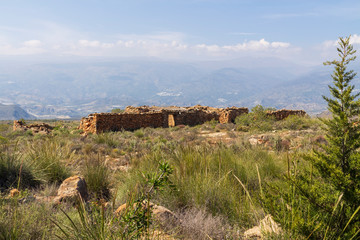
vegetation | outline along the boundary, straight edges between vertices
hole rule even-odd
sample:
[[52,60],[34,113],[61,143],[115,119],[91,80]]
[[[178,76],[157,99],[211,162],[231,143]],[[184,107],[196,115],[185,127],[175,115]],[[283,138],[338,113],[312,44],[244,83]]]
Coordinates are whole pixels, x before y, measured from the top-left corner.
[[113,109],[112,108],[111,113],[122,113],[126,110],[118,108],[117,108]]
[[235,122],[237,125],[237,130],[245,132],[265,132],[275,130],[285,130],[283,129],[292,130],[301,130],[311,128],[315,128],[313,129],[319,128],[320,124],[317,119],[312,119],[309,117],[290,116],[282,121],[278,121],[273,117],[266,116],[268,111],[273,111],[273,108],[265,108],[261,105],[257,105],[251,109],[251,113],[242,115],[236,118]]
[[[323,97],[328,103],[328,108],[334,118],[323,120],[327,143],[318,146],[304,156],[305,161],[300,169],[300,162],[294,164],[292,172],[287,177],[290,191],[281,191],[280,196],[268,205],[271,212],[276,215],[278,220],[291,229],[292,234],[301,234],[316,239],[358,239],[360,230],[360,173],[360,155],[358,151],[360,144],[359,140],[360,128],[357,122],[360,109],[360,101],[356,99],[360,94],[351,94],[355,87],[350,83],[356,74],[351,70],[347,70],[347,66],[351,61],[355,60],[353,48],[349,38],[340,38],[338,52],[340,59],[324,63],[328,65],[335,65],[333,76],[333,86],[328,86],[333,98]],[[286,203],[292,211],[286,211],[284,206],[276,206],[275,202],[280,200]],[[292,222],[285,222],[290,216]]]
[[[359,239],[360,220],[359,133],[358,116],[360,104],[350,82],[355,76],[354,72],[346,70],[348,65],[355,57],[348,38],[340,39],[339,53],[342,59],[329,63],[335,65],[334,86],[329,87],[334,99],[325,98],[333,115],[333,119],[321,120],[306,117],[292,116],[280,121],[267,117],[267,109],[261,106],[254,107],[250,114],[237,117],[235,124],[219,124],[213,121],[200,126],[159,129],[144,128],[133,132],[124,131],[82,136],[76,128],[79,122],[71,121],[49,123],[56,126],[50,134],[43,135],[30,132],[12,131],[10,122],[0,122],[0,239],[161,239],[159,232],[175,239],[241,239],[246,230],[259,224],[260,220],[270,213],[283,230],[275,236],[265,235],[265,239]],[[82,175],[87,183],[90,199],[86,202],[54,204],[51,199],[56,195],[59,184],[70,175]],[[176,225],[167,220],[159,222],[153,209],[154,204],[166,207],[178,218]],[[12,188],[16,188],[20,191],[10,195]],[[114,213],[120,206],[124,206],[121,211]]]
[[[268,140],[270,145],[251,145],[248,140],[252,133],[232,130],[240,126],[233,124],[222,125],[212,122],[199,126],[182,128],[156,129],[146,128],[131,132],[111,132],[83,137],[76,131],[77,123],[69,121],[49,123],[57,126],[50,135],[30,134],[26,132],[12,132],[10,122],[4,122],[0,126],[0,133],[3,140],[2,160],[13,159],[14,166],[12,177],[2,188],[3,199],[0,206],[5,215],[0,220],[0,224],[4,236],[22,239],[51,239],[59,239],[55,236],[65,239],[88,239],[95,236],[99,239],[124,239],[141,235],[151,237],[157,227],[146,208],[134,207],[137,203],[150,201],[148,193],[152,185],[157,186],[157,180],[162,175],[158,165],[164,161],[173,169],[164,182],[172,182],[161,186],[164,191],[157,191],[151,194],[151,201],[172,210],[182,220],[178,227],[173,229],[166,225],[160,228],[169,229],[168,233],[176,237],[184,237],[202,239],[238,239],[245,230],[256,225],[266,212],[261,203],[261,196],[265,182],[282,183],[281,175],[287,171],[287,158],[297,155],[297,151],[308,151],[312,145],[313,137],[323,133],[318,129],[309,131],[313,124],[303,131],[294,132],[284,128],[277,133],[265,133],[259,130],[254,133],[269,134]],[[90,199],[87,203],[81,203],[75,208],[70,205],[62,205],[58,208],[51,208],[51,202],[34,200],[33,195],[50,198],[55,195],[58,186],[65,177],[75,174],[83,175],[87,183]],[[129,207],[121,218],[114,215],[115,208],[126,202]],[[281,146],[281,141],[286,139],[294,146],[301,143],[300,148],[290,152]],[[20,195],[9,202],[8,193],[13,188],[20,188]],[[41,213],[37,213],[27,210],[25,205]],[[2,173],[0,179],[6,179],[10,176]],[[295,125],[304,122],[294,118]],[[222,137],[207,135],[209,131]],[[31,222],[30,218],[39,220]]]

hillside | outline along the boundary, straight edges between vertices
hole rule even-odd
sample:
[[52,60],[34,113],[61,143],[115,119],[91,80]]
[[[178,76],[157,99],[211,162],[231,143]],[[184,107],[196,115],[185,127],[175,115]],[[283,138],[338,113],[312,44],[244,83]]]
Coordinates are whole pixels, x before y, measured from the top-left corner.
[[0,120],[9,120],[28,119],[35,119],[36,117],[28,113],[18,105],[5,105],[0,103]]
[[[288,172],[287,159],[296,157],[299,151],[307,153],[322,134],[320,128],[321,124],[318,120],[305,117],[292,117],[285,120],[277,121],[273,118],[255,116],[248,126],[244,124],[251,115],[245,115],[238,123],[219,124],[214,121],[192,127],[182,125],[171,128],[144,128],[132,131],[107,132],[100,134],[82,135],[77,121],[56,121],[47,123],[55,128],[48,131],[39,131],[37,127],[20,129],[13,133],[11,124],[0,122],[0,146],[4,147],[0,154],[0,166],[4,169],[0,184],[3,200],[0,210],[5,213],[0,216],[0,223],[6,234],[9,228],[20,239],[27,239],[27,236],[40,236],[45,239],[76,239],[77,228],[83,234],[93,233],[97,235],[82,239],[142,239],[128,237],[135,232],[141,234],[144,228],[140,226],[133,231],[129,226],[137,219],[143,219],[139,213],[134,212],[125,204],[135,200],[144,191],[149,191],[154,178],[159,177],[160,188],[146,195],[151,198],[154,219],[149,230],[150,235],[158,233],[169,235],[167,238],[151,237],[147,239],[240,239],[265,216],[269,209],[262,205],[261,192],[269,184],[275,184],[283,180],[282,175]],[[77,193],[86,201],[86,209],[75,208],[73,202]],[[159,164],[170,164],[167,172],[162,173]],[[104,232],[98,227],[99,220],[104,221]],[[285,231],[282,239],[301,239],[296,237],[288,238]],[[283,218],[283,222],[274,223],[274,225],[289,221],[291,217]],[[163,181],[161,176],[168,176],[171,182]],[[124,214],[135,214],[129,221]],[[89,225],[81,224],[81,215]],[[289,187],[285,184],[281,191],[286,191]],[[32,126],[39,122],[26,121]],[[21,172],[21,182],[18,177],[17,172]],[[77,186],[75,192],[68,189]],[[12,228],[12,224],[18,224],[16,229]],[[21,149],[22,155],[18,154],[17,149]],[[87,191],[83,188],[86,181]],[[82,180],[75,185],[77,179]],[[12,189],[20,187],[19,191]],[[248,189],[248,195],[244,189]]]

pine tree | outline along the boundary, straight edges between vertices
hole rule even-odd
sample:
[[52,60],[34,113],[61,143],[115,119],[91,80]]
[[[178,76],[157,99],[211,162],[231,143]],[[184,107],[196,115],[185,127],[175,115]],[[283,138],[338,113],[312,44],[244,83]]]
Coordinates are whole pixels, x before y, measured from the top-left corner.
[[[309,202],[311,208],[319,217],[322,226],[326,226],[326,231],[331,231],[333,237],[337,237],[341,236],[341,239],[345,239],[355,236],[360,228],[360,212],[358,212],[360,204],[360,126],[358,116],[360,112],[360,102],[357,98],[360,93],[354,94],[354,85],[351,85],[351,81],[355,78],[356,74],[353,70],[347,70],[349,64],[357,58],[353,55],[357,52],[350,43],[350,36],[345,38],[339,38],[337,51],[340,59],[323,63],[334,66],[334,71],[332,75],[333,83],[329,88],[332,98],[322,96],[328,104],[328,109],[332,114],[332,119],[327,120],[323,120],[326,132],[327,145],[322,145],[319,150],[314,150],[312,154],[304,157],[313,164],[314,170],[314,176],[303,176],[299,188],[301,193]],[[326,232],[325,236],[330,236]]]

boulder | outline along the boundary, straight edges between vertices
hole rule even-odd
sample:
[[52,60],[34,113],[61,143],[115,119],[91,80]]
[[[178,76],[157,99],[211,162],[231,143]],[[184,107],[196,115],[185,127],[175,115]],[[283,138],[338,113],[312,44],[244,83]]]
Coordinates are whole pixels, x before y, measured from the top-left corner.
[[83,177],[77,176],[73,176],[64,180],[62,184],[60,186],[58,190],[57,195],[54,199],[55,203],[66,202],[74,202],[79,198],[77,197],[81,197],[81,199],[85,201],[87,200],[89,195],[88,193],[87,186],[85,181]]
[[280,226],[275,222],[270,214],[267,214],[264,219],[261,220],[259,226],[256,226],[246,231],[245,230],[244,237],[246,239],[263,239],[264,236],[269,235],[275,234],[276,235],[280,234],[282,230]]

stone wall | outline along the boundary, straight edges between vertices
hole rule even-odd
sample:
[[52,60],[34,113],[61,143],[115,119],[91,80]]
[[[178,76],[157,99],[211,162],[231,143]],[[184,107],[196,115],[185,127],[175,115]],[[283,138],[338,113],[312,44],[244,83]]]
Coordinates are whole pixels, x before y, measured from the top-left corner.
[[134,114],[126,113],[94,113],[96,114],[91,114],[86,118],[81,119],[79,130],[80,129],[87,133],[99,133],[109,131],[134,130],[141,128],[150,127],[156,128],[159,127],[167,127],[167,118],[165,122],[164,115],[161,113],[132,113]]
[[41,133],[46,134],[50,133],[53,129],[53,127],[45,123],[37,124],[26,125],[23,121],[19,121],[15,120],[13,123],[13,130],[16,131],[20,130],[23,131],[31,130],[34,133]]
[[286,118],[291,115],[304,116],[306,115],[306,112],[302,110],[294,110],[280,109],[282,110],[272,111],[267,113],[268,116],[273,116],[277,119],[275,120],[282,120]]
[[247,108],[242,108],[230,107],[232,108],[227,108],[221,111],[219,118],[219,122],[222,123],[234,123],[237,116],[239,116],[243,114],[247,114],[249,112]]
[[123,113],[100,113],[90,114],[87,118],[83,118],[80,123],[80,129],[87,133],[98,133],[108,131],[133,130],[148,127],[173,127],[179,125],[187,125],[192,126],[204,123],[208,121],[215,120],[221,123],[227,123],[234,122],[235,118],[240,115],[248,112],[248,108],[237,108],[235,107],[223,109],[207,107],[197,105],[192,107],[178,107],[174,106],[168,107],[155,107],[157,106],[149,107],[145,106],[139,107],[127,107]]
[[[82,118],[79,129],[81,129],[86,133],[99,133],[108,131],[135,130],[141,128],[151,127],[155,128],[160,127],[173,127],[179,125],[187,125],[192,126],[202,124],[208,121],[214,120],[220,123],[231,123],[235,121],[236,117],[249,112],[247,108],[239,108],[235,107],[227,108],[215,108],[197,105],[192,107],[178,107],[174,106],[166,107],[149,107],[145,106],[139,107],[127,107],[123,113],[99,113],[91,114],[86,118]],[[289,110],[283,109],[266,113],[269,116],[274,116],[277,120],[281,120],[291,115],[305,116],[306,112],[302,110]]]
[[113,131],[130,130],[134,130],[147,127],[151,127],[155,128],[162,127],[167,127],[167,120],[164,119],[164,114],[160,113],[146,113],[130,114],[124,113],[126,114],[95,114],[96,120],[96,132]]

